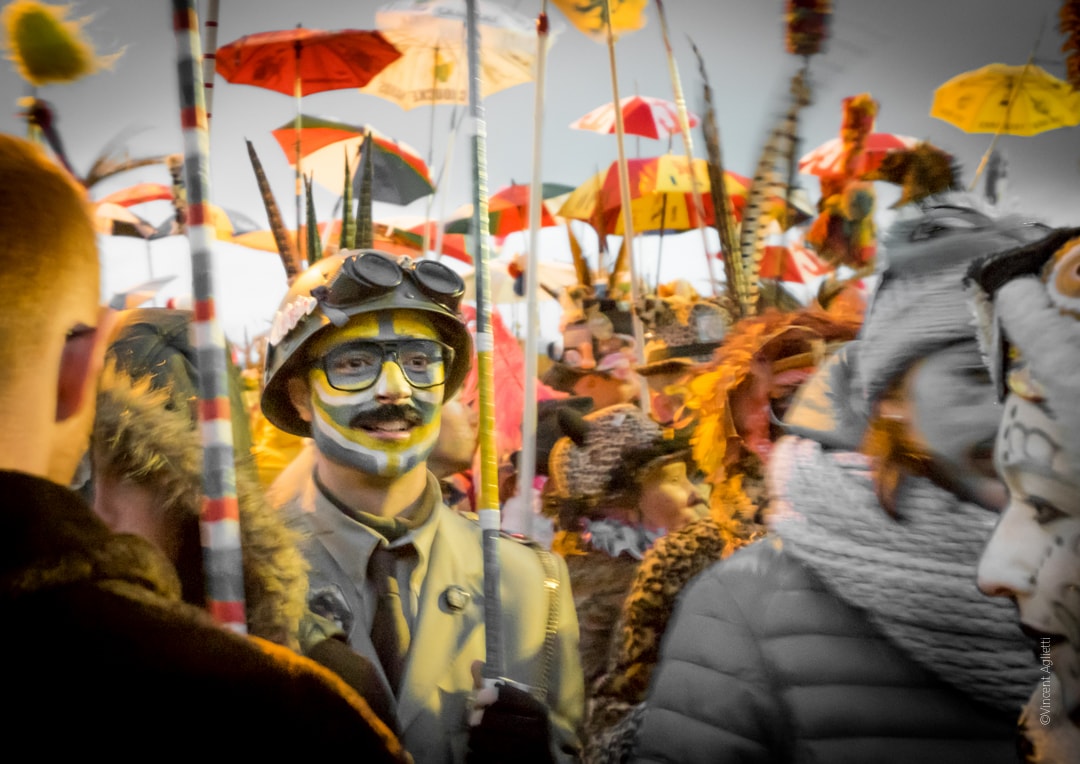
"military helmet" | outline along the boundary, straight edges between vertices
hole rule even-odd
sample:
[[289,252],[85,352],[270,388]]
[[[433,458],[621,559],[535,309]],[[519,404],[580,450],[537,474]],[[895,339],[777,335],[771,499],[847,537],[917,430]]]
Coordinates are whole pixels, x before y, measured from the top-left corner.
[[268,420],[279,428],[296,435],[310,436],[310,426],[299,415],[292,403],[287,388],[287,380],[298,372],[308,359],[303,351],[314,338],[330,326],[342,327],[352,316],[386,310],[417,310],[427,314],[444,342],[454,350],[454,358],[446,375],[444,399],[453,396],[469,372],[472,356],[472,338],[458,312],[465,285],[458,274],[445,265],[433,260],[414,261],[406,257],[400,258],[375,250],[344,250],[320,260],[295,278],[274,317],[267,346],[261,407]]

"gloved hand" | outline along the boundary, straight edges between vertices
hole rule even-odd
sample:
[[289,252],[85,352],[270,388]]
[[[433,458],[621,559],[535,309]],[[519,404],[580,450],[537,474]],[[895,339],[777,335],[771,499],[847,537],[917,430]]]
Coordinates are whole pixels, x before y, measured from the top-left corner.
[[[552,764],[554,760],[550,751],[550,725],[547,708],[529,693],[503,681],[497,681],[494,687],[478,689],[469,719],[470,731],[466,760],[467,764],[494,764],[512,761],[516,764]],[[478,662],[474,668],[474,678],[479,679]]]

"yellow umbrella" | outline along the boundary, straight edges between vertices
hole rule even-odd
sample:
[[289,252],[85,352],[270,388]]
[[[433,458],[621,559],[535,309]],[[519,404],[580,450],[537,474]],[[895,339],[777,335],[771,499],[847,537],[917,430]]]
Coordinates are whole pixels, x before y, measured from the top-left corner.
[[1080,92],[1037,65],[1010,65],[993,63],[979,69],[958,75],[936,89],[930,115],[943,120],[969,133],[987,133],[1031,136],[1050,130],[1080,125]]
[[1032,136],[1046,131],[1080,124],[1080,92],[1033,63],[1030,57],[1024,66],[994,63],[973,71],[958,75],[940,86],[935,92],[930,114],[970,133],[993,133],[993,138],[974,174],[970,189],[974,189],[1001,135]]

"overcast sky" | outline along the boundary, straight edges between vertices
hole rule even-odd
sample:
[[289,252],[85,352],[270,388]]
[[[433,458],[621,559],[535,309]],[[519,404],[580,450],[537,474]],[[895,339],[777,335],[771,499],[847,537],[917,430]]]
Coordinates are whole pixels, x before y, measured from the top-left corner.
[[[1024,64],[1043,28],[1035,60],[1058,77],[1065,72],[1056,23],[1060,0],[835,0],[832,30],[826,51],[812,61],[814,104],[804,111],[800,129],[804,151],[838,135],[841,98],[867,91],[881,103],[876,130],[926,138],[957,157],[970,179],[992,136],[968,134],[928,115],[935,88],[956,74],[993,62]],[[75,14],[94,14],[89,30],[101,52],[125,50],[114,68],[73,85],[43,87],[39,95],[55,105],[62,135],[75,166],[82,171],[110,138],[125,128],[144,129],[129,142],[132,154],[181,152],[174,41],[168,0],[75,0]],[[750,176],[765,136],[787,104],[787,82],[801,61],[784,52],[783,0],[668,0],[665,6],[689,108],[701,113],[702,84],[687,37],[701,48],[718,105],[719,123],[727,168]],[[548,60],[543,155],[544,181],[577,184],[616,158],[615,138],[568,129],[568,123],[613,98],[607,49],[563,23]],[[287,221],[292,219],[293,172],[270,132],[294,116],[294,99],[270,91],[217,80],[212,122],[213,201],[266,221],[243,141],[252,139],[271,178]],[[1077,224],[1080,214],[1080,127],[1029,137],[1004,136],[998,144],[1009,162],[1009,191],[1015,205],[1057,224]],[[380,0],[221,0],[219,44],[253,32],[293,28],[372,28]],[[305,113],[371,125],[427,153],[432,146],[436,171],[446,158],[451,106],[405,110],[379,98],[350,90],[305,97]],[[531,179],[534,87],[527,83],[487,98],[489,190]],[[673,98],[656,11],[650,3],[647,27],[622,39],[616,47],[620,93]],[[470,199],[469,146],[462,135],[454,149],[445,203],[437,200],[434,212],[449,211]],[[7,63],[0,70],[0,131],[24,133],[14,105],[25,85]],[[164,168],[129,174],[101,191],[142,180],[168,181]],[[628,140],[628,154],[654,155],[667,150],[666,142]],[[424,214],[423,202],[405,208],[378,204],[375,215]],[[502,0],[502,4],[534,17],[540,0]],[[335,196],[327,191],[318,198],[321,216],[328,216]],[[816,180],[804,176],[801,181],[816,200]],[[700,132],[695,130],[697,156],[705,155]],[[549,13],[563,22],[553,4]]]

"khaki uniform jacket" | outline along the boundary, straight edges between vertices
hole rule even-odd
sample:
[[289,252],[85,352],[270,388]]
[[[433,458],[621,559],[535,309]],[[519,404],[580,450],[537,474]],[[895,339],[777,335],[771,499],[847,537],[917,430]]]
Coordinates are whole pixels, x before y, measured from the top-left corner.
[[[429,520],[409,534],[420,558],[410,586],[414,610],[407,614],[412,636],[398,699],[397,714],[401,740],[419,764],[465,761],[468,703],[473,687],[471,664],[485,656],[482,538],[478,521],[443,506],[437,480],[429,474],[427,499],[438,503]],[[565,562],[555,554],[550,556],[556,576],[557,627],[547,649],[544,642],[550,611],[545,569],[537,550],[510,538],[499,538],[499,548],[504,668],[507,677],[530,687],[546,686],[546,703],[551,713],[552,749],[558,761],[573,761],[579,751],[584,689],[578,649],[578,626]],[[297,469],[306,461],[303,455],[276,480],[272,496],[291,521],[307,533],[303,551],[311,565],[309,599],[312,609],[337,621],[348,636],[352,648],[375,663],[381,681],[386,681],[370,638],[371,619],[374,611],[374,587],[366,583],[367,561],[378,540],[374,533],[339,510],[315,486],[311,468]]]

